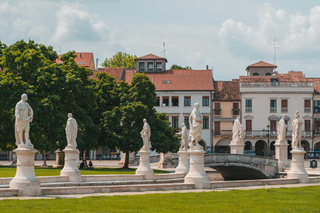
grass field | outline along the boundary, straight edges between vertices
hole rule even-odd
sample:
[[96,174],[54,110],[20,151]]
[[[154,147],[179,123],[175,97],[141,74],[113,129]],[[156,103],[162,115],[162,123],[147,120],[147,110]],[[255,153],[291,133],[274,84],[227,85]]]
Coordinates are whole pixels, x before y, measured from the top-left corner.
[[[93,169],[84,169],[80,170],[82,175],[99,175],[118,174],[135,174],[136,169],[132,169],[112,168],[97,168]],[[59,176],[60,174],[61,168],[56,168],[58,169],[52,168],[47,168],[35,167],[35,172],[36,176]],[[8,166],[0,166],[0,178],[7,177],[14,177],[16,172],[16,168],[12,168]],[[155,174],[168,173],[165,171],[157,170],[153,170]]]
[[75,199],[50,199],[28,200],[4,200],[0,201],[0,205],[1,213],[6,212],[98,212],[163,212],[167,213],[172,212],[253,212],[299,212],[303,213],[308,212],[320,212],[320,207],[319,203],[320,197],[320,186],[310,186],[308,187],[269,189],[249,190],[218,191],[197,193],[182,193],[160,194],[136,195],[126,196],[90,197]]

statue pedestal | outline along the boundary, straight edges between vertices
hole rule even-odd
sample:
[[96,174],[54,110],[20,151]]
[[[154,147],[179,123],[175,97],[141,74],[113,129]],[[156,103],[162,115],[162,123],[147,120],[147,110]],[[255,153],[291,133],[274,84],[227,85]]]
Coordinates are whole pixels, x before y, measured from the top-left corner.
[[287,173],[287,177],[290,178],[298,178],[300,183],[309,183],[308,173],[306,172],[304,162],[305,164],[304,155],[306,153],[303,149],[299,149],[297,150],[293,150],[291,151],[292,157],[292,162],[290,171]]
[[204,169],[204,155],[205,151],[203,150],[202,146],[198,145],[199,146],[195,146],[188,151],[190,160],[190,168],[188,173],[185,177],[184,179],[184,183],[189,183],[194,184],[195,189],[209,189],[210,187],[209,177],[207,175]]
[[151,151],[149,149],[148,151],[140,149],[139,153],[140,155],[140,161],[139,166],[135,173],[137,174],[135,175],[144,175],[145,180],[153,180],[154,178],[154,173],[150,166],[150,155]]
[[55,151],[56,155],[56,161],[54,165],[53,164],[53,168],[63,168],[64,166],[64,152],[59,149],[58,149]]
[[17,156],[15,152],[13,152],[12,157],[12,164],[11,162],[10,167],[16,167],[17,161]]
[[20,196],[41,196],[41,192],[40,183],[38,179],[36,178],[34,170],[34,159],[35,153],[38,151],[33,148],[33,145],[19,145],[17,149],[13,150],[16,154],[17,158],[17,166],[16,173],[15,177],[11,180],[10,184],[10,188],[15,188],[19,189],[18,194]]
[[179,163],[175,170],[175,173],[183,173],[187,174],[189,171],[190,166],[188,156],[189,155],[186,149],[184,150],[182,150],[178,152],[179,156]]
[[244,152],[244,144],[239,144],[241,143],[231,141],[230,146],[230,154],[243,154]]
[[279,160],[278,162],[279,172],[283,172],[285,167],[289,167],[290,165],[288,161],[288,143],[284,140],[279,141],[277,140],[274,145],[275,145],[275,158]]
[[79,153],[78,149],[67,147],[62,151],[65,153],[65,163],[63,168],[60,173],[61,176],[68,176],[68,181],[71,182],[75,182],[80,183],[81,181],[81,173],[79,169],[78,168],[78,163],[77,161],[79,157]]
[[160,161],[158,163],[158,168],[174,168],[174,163],[172,161],[172,153],[170,152],[166,153],[168,154],[160,153]]

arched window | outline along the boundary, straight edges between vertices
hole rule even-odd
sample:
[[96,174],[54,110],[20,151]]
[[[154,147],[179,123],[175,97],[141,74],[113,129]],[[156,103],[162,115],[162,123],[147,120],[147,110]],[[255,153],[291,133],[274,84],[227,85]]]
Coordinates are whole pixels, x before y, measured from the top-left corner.
[[271,76],[271,73],[266,73],[266,76]]
[[259,76],[259,73],[253,73],[253,76]]

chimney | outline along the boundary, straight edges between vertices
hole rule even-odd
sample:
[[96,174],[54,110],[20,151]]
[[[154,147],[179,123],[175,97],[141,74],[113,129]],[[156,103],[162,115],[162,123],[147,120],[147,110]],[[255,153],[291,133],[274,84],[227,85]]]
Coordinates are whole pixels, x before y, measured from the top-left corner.
[[209,70],[209,65],[206,65],[206,70]]

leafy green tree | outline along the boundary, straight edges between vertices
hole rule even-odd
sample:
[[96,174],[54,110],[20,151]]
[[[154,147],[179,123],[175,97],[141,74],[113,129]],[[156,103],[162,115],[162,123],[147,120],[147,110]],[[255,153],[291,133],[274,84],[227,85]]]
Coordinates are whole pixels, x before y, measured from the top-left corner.
[[136,58],[138,57],[135,55],[131,55],[126,53],[120,52],[118,52],[115,54],[110,58],[106,58],[104,62],[103,61],[102,66],[107,67],[115,67],[132,68],[136,68],[136,64],[135,59]]
[[189,66],[184,67],[174,64],[173,64],[170,69],[171,70],[191,70],[193,69]]
[[67,143],[64,129],[66,125],[67,113],[71,112],[77,120],[79,127],[79,131],[77,140],[79,148],[83,150],[91,149],[98,146],[98,137],[100,129],[93,121],[94,111],[97,107],[96,101],[97,97],[94,93],[94,83],[87,77],[93,74],[91,70],[80,67],[74,62],[75,52],[69,52],[60,58],[64,63],[58,64],[54,61],[59,57],[51,46],[47,47],[43,45],[34,43],[33,41],[26,42],[22,40],[7,47],[2,48],[1,53],[0,66],[3,71],[0,75],[0,139],[1,137],[0,146],[2,150],[9,150],[15,147],[14,132],[14,108],[16,103],[20,100],[21,94],[26,93],[29,99],[28,101],[34,112],[34,119],[31,125],[30,138],[36,149],[43,151],[51,151],[56,149],[56,141],[60,142],[61,147],[65,147]]
[[[154,108],[156,95],[154,84],[150,81],[148,77],[143,74],[134,74],[131,85],[122,82],[117,90],[118,97],[125,97],[120,100],[120,105],[109,111],[104,112],[104,127],[107,131],[109,142],[107,143],[109,148],[119,148],[122,152],[126,153],[124,168],[128,168],[129,160],[129,152],[136,152],[142,147],[143,143],[140,133],[143,126],[143,119],[146,118],[151,128],[151,135],[152,149],[164,153],[176,150],[179,146],[178,137],[174,134],[173,129],[169,126],[170,124],[166,119],[165,114],[160,114],[156,112]],[[120,89],[124,87],[126,89]]]

